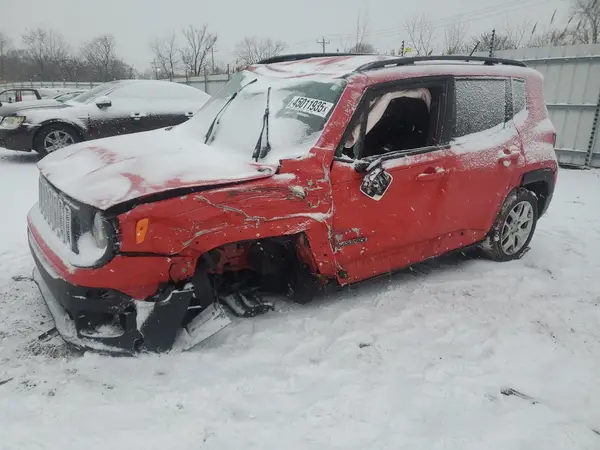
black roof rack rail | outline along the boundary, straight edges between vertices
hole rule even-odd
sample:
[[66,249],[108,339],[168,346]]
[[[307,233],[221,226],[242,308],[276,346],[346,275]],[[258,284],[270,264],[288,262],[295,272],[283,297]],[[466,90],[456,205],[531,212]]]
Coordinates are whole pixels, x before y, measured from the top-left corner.
[[498,64],[522,67],[527,67],[526,64],[520,61],[505,59],[476,56],[444,55],[446,56],[428,56],[406,57],[401,57],[393,59],[374,61],[363,65],[357,68],[355,72],[360,72],[378,69],[393,65],[396,66],[410,65],[417,62],[438,61],[449,61],[472,62],[482,62],[486,65],[494,65]]
[[374,56],[370,54],[350,53],[342,53],[336,52],[334,53],[305,53],[282,55],[276,56],[269,58],[264,59],[254,64],[271,64],[283,62],[295,61],[313,58],[324,57],[349,56]]

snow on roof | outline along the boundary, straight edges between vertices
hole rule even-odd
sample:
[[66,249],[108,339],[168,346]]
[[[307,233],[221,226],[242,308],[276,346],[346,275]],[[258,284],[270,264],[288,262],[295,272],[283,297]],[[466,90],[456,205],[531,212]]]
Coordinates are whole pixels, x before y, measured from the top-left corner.
[[[398,59],[398,56],[375,55],[342,55],[338,56],[315,57],[299,60],[252,66],[248,69],[258,74],[272,77],[287,78],[310,76],[321,76],[331,78],[341,78],[355,71],[362,65],[377,61]],[[424,67],[438,73],[448,72],[450,67],[452,73],[456,72],[461,74],[494,72],[521,75],[530,69],[523,67],[507,65],[485,65],[481,62],[474,61],[444,60],[441,56],[440,60],[433,59],[426,61],[420,61],[404,66],[391,66],[368,72],[369,76],[377,72],[380,76],[382,71],[399,70],[411,72],[422,72]]]
[[302,60],[252,66],[250,69],[256,73],[263,75],[282,78],[315,75],[321,75],[336,78],[340,78],[354,71],[360,66],[371,62],[389,59],[393,59],[395,57],[382,55],[342,55],[344,56],[324,57],[315,57]]

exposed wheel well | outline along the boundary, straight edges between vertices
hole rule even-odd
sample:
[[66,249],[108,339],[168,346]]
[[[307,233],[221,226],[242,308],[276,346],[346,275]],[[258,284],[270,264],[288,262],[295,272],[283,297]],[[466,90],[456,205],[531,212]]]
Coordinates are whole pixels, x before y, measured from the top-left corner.
[[233,291],[251,287],[266,292],[290,293],[290,288],[302,297],[295,301],[301,301],[309,296],[308,291],[320,283],[317,266],[305,234],[301,233],[294,235],[278,236],[226,244],[211,250],[200,257],[197,263],[196,272],[200,271],[208,274],[214,280],[215,290],[222,294],[227,294]]
[[535,194],[538,200],[538,213],[540,217],[544,214],[547,209],[554,191],[554,172],[550,169],[540,169],[524,174],[522,180],[521,186],[527,189]]
[[547,182],[543,181],[538,181],[523,185],[527,189],[535,194],[538,200],[538,210],[540,214],[544,211],[548,200],[549,192],[549,187]]

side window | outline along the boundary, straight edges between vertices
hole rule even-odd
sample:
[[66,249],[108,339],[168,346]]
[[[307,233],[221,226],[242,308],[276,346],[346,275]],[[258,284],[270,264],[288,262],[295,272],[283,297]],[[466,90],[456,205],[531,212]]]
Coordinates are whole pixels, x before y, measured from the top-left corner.
[[495,127],[505,122],[506,110],[506,81],[503,79],[456,79],[455,85],[456,89],[455,95],[456,101],[456,128],[454,137],[459,137],[487,130]]
[[514,115],[515,115],[527,108],[526,101],[525,80],[516,79],[512,79],[512,89],[513,107]]
[[34,91],[32,90],[23,90],[21,91],[20,92],[20,101],[26,101],[37,100],[37,96],[36,96]]
[[437,84],[431,83],[412,88],[408,87],[391,91],[381,92],[370,97],[368,104],[368,114],[366,120],[365,133],[360,146],[360,155],[356,155],[357,151],[354,147],[361,133],[360,127],[364,120],[355,125],[353,131],[345,140],[343,153],[347,156],[365,158],[383,155],[395,152],[409,152],[413,150],[434,146],[439,144],[441,132],[441,102],[445,92],[446,83],[442,81]]
[[14,97],[14,91],[10,90],[6,90],[0,93],[0,102],[4,102],[8,103],[10,98],[12,102],[12,100]]

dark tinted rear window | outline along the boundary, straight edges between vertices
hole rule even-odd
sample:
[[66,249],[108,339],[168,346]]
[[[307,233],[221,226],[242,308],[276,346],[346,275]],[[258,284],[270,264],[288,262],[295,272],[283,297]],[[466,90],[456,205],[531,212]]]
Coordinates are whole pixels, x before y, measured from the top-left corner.
[[524,80],[514,79],[512,81],[512,86],[513,108],[515,115],[525,109],[526,109],[526,103],[525,84]]
[[498,125],[504,123],[506,111],[506,82],[502,79],[456,79],[456,111],[457,119],[455,137],[460,137],[493,128]]

